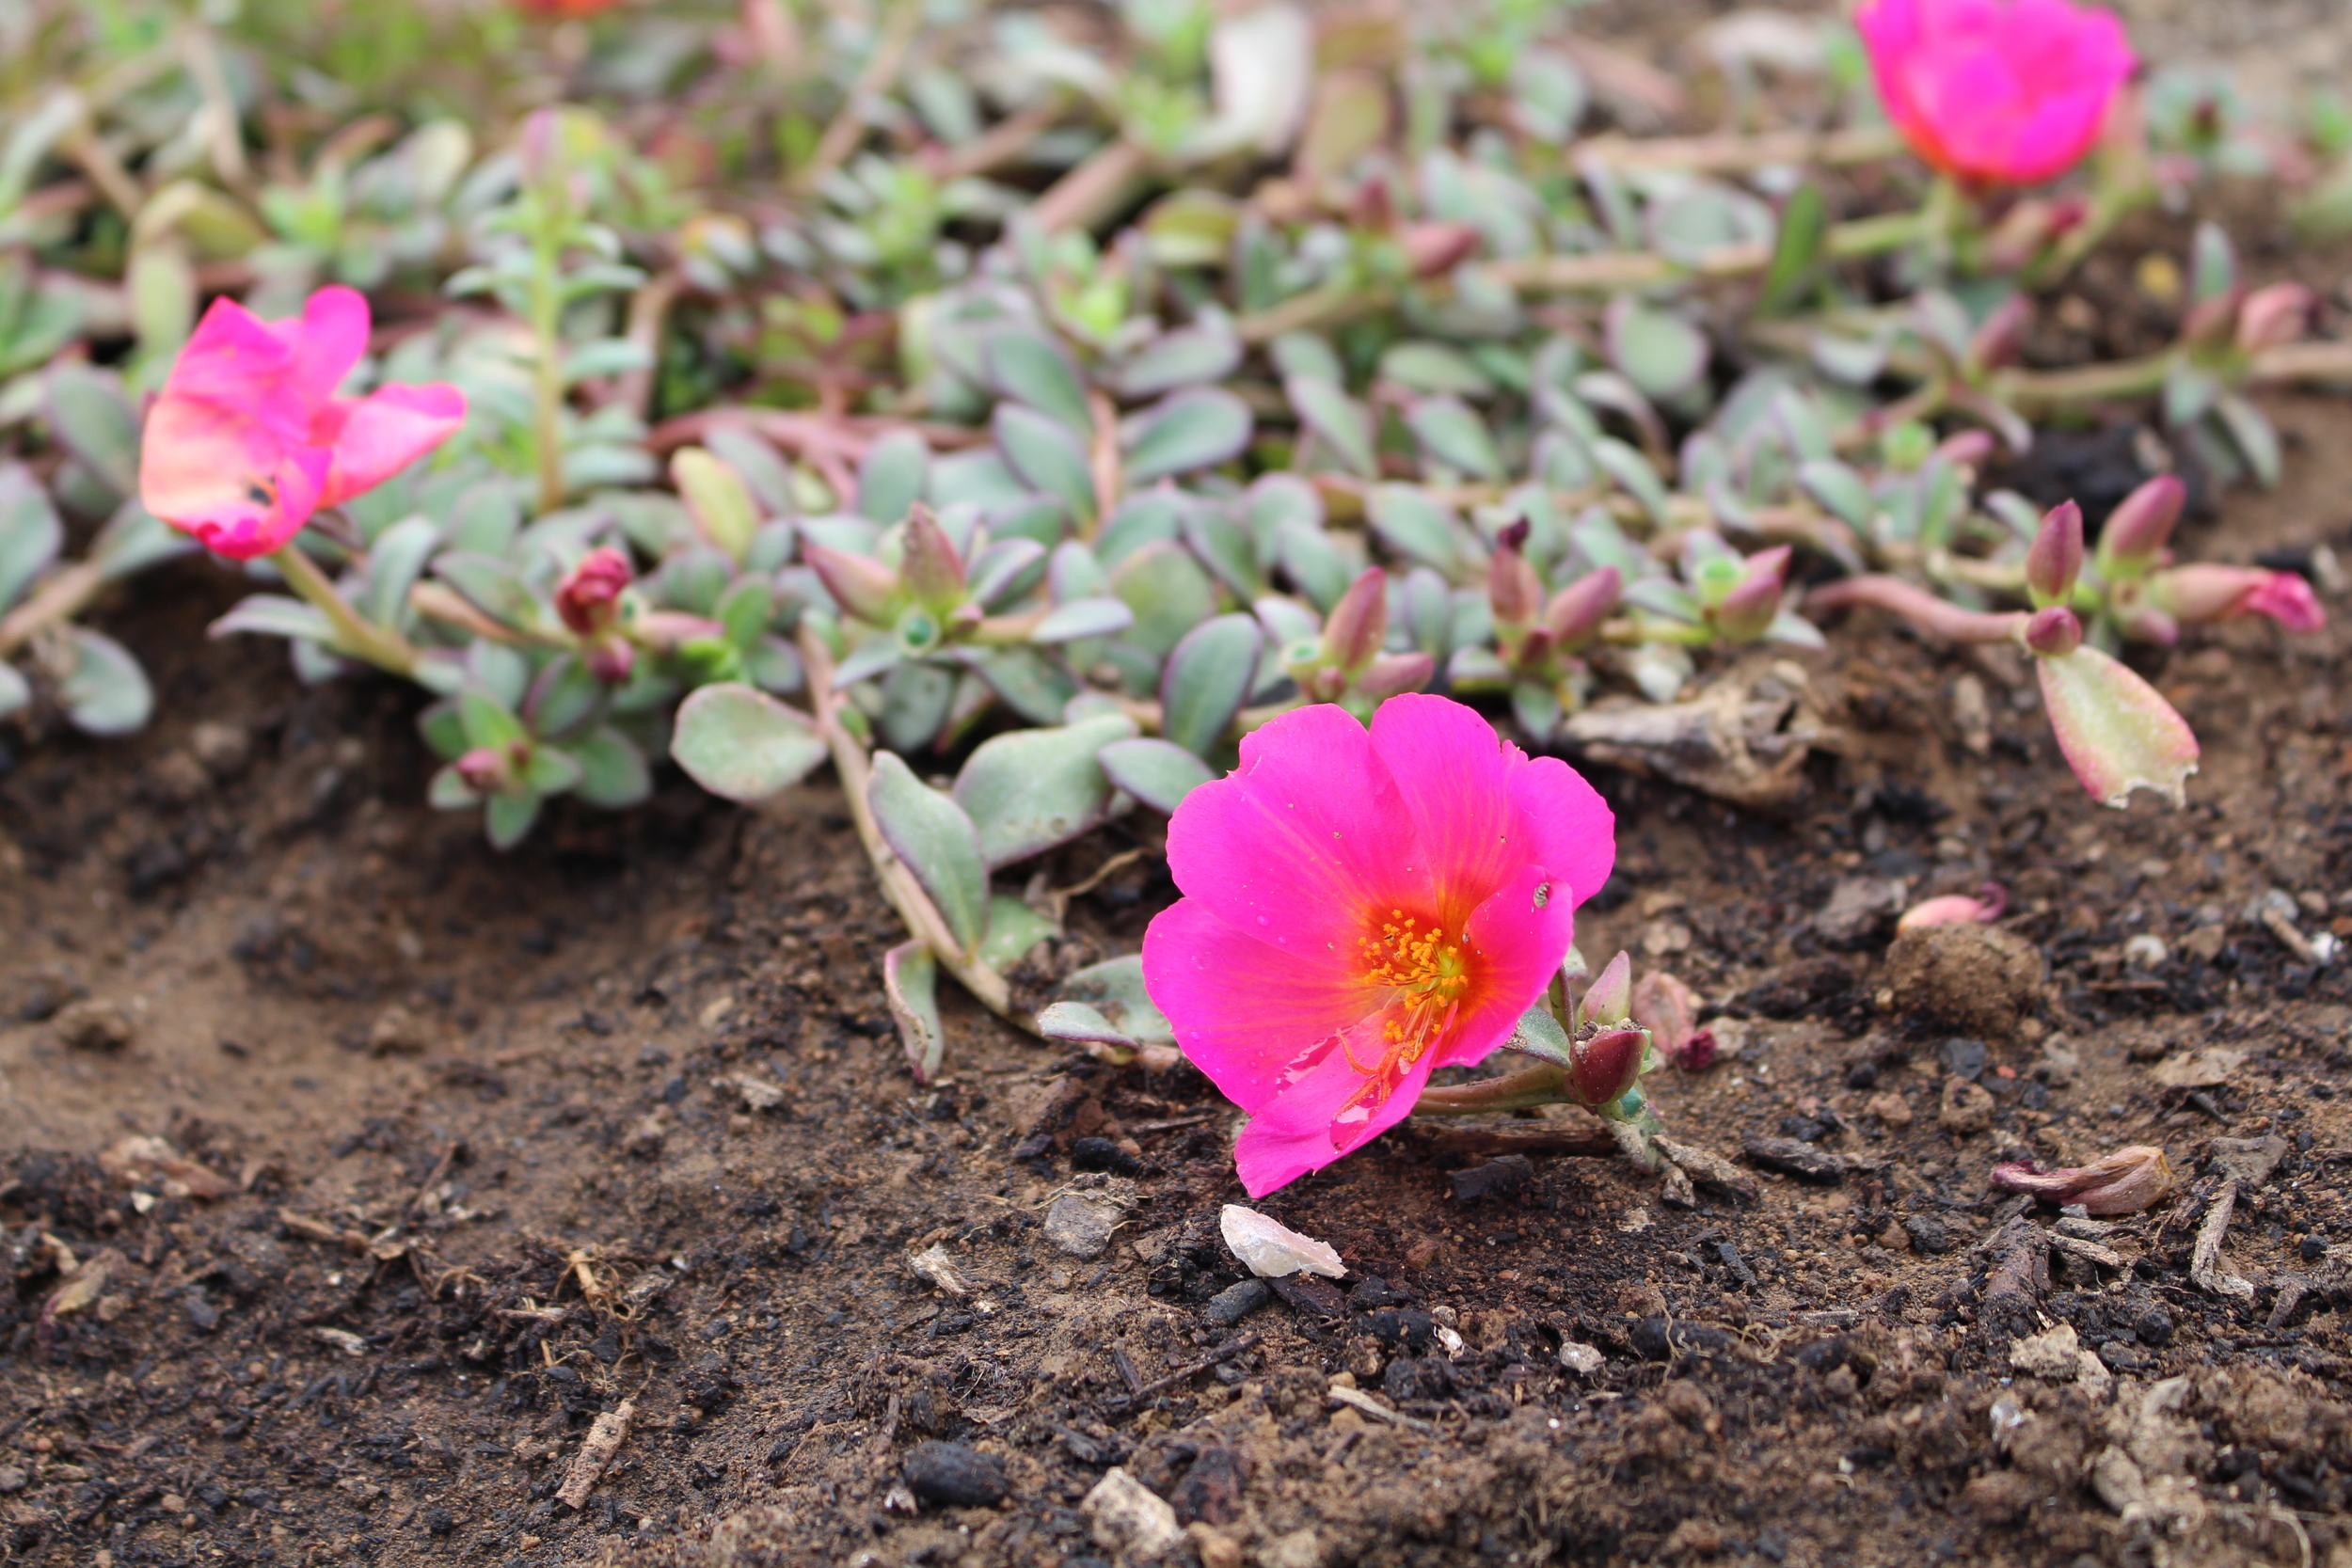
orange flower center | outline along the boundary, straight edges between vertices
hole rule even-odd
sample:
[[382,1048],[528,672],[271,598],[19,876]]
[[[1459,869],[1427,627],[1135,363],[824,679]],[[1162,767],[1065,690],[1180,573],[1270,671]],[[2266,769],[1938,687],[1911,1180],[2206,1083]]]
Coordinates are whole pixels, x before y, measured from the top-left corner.
[[1366,1087],[1374,1103],[1385,1098],[1406,1070],[1431,1050],[1453,1023],[1470,981],[1469,964],[1459,942],[1447,942],[1442,926],[1392,910],[1378,930],[1359,942],[1366,986],[1394,992],[1391,1016],[1383,1025],[1384,1053],[1378,1062],[1366,1066],[1348,1049],[1349,1064],[1375,1081]]

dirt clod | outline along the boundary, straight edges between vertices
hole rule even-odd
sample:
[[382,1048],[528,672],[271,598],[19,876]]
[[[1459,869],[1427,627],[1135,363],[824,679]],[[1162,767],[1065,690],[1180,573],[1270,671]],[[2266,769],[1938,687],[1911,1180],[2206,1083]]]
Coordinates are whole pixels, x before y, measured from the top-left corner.
[[901,1466],[908,1487],[918,1499],[939,1505],[964,1507],[990,1507],[1004,1499],[1010,1488],[1000,1460],[961,1443],[925,1440],[909,1450]]
[[1945,1080],[1940,1098],[1936,1125],[1946,1132],[1963,1137],[1991,1129],[1998,1103],[1988,1090],[1961,1077],[1953,1076]]
[[1916,1022],[1960,1030],[1970,1036],[2008,1041],[2035,1004],[2042,978],[2042,960],[2032,943],[2002,928],[1973,923],[1925,926],[1899,934],[1887,955],[1886,976],[1896,1010]]
[[137,1037],[136,1025],[126,1011],[111,1002],[95,999],[73,1002],[56,1013],[52,1026],[59,1042],[69,1049],[95,1053],[118,1053],[131,1045]]

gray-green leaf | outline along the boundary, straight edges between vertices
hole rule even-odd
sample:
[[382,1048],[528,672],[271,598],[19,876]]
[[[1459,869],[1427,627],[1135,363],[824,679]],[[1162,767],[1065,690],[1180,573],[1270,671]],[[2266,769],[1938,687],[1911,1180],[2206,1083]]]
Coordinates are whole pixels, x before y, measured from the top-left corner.
[[795,710],[749,686],[722,682],[695,689],[679,706],[670,751],[679,765],[701,787],[727,799],[749,803],[763,800],[802,780],[825,758],[827,747],[808,720]]
[[882,752],[875,754],[867,795],[876,824],[893,850],[907,864],[946,920],[950,933],[965,953],[975,951],[986,930],[989,902],[988,876],[977,829],[956,801],[923,784],[895,752]]

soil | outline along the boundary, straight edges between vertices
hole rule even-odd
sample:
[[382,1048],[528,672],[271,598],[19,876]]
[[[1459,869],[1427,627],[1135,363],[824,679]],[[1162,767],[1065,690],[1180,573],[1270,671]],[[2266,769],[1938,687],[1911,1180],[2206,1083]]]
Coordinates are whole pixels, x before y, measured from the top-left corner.
[[[1679,1197],[1621,1159],[1582,1155],[1572,1118],[1396,1132],[1259,1206],[1340,1250],[1347,1278],[1282,1282],[1258,1306],[1218,1234],[1236,1116],[1196,1072],[1126,1073],[1052,1053],[951,999],[951,1081],[914,1087],[882,1003],[877,961],[898,934],[828,785],[751,815],[672,781],[629,816],[563,811],[516,854],[491,855],[471,822],[426,811],[413,703],[386,686],[298,687],[272,647],[199,636],[238,589],[192,565],[140,580],[100,618],[158,677],[159,722],[127,743],[9,734],[0,793],[0,1560],[31,1563],[1110,1563],[1118,1548],[1093,1495],[1116,1466],[1184,1531],[1165,1560],[1207,1567],[1472,1562],[2352,1564],[2352,974],[2309,961],[2312,937],[2352,939],[2352,601],[2314,638],[2233,624],[2144,662],[2204,742],[2188,811],[2099,809],[2066,776],[2023,665],[1846,624],[1801,672],[1845,738],[1793,815],[1759,817],[1659,781],[1592,769],[1620,816],[1620,874],[1582,916],[1580,947],[1673,970],[1706,998],[1723,1059],[1651,1081],[1671,1135],[1737,1162],[1740,1179]],[[2183,542],[2196,559],[2296,561],[2352,548],[2352,420],[2339,400],[2277,397],[2286,483],[2226,496]],[[1992,879],[2011,891],[1995,971],[2006,1011],[1887,962],[1896,909]],[[2075,1164],[2133,1143],[2163,1148],[2180,1188],[2145,1213],[2086,1223],[1989,1187],[1999,1161]],[[1174,889],[1149,857],[1073,903],[1067,959],[1129,950]],[[1118,827],[1063,852],[1048,880],[1067,887],[1150,833]],[[1117,1227],[1095,1257],[1057,1245],[1071,1197]],[[584,1448],[611,1453],[592,1488],[566,1489]],[[2228,1208],[2210,1269],[2196,1243]]]

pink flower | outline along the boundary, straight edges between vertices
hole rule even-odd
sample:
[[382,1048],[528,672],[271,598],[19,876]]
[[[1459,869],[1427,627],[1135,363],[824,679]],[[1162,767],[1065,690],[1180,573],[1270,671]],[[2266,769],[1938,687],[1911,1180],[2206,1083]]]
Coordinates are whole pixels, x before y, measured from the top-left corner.
[[358,292],[335,285],[312,293],[300,318],[264,323],[227,297],[215,299],[191,337],[146,420],[139,489],[148,510],[223,555],[248,560],[281,547],[317,510],[370,490],[454,433],[464,421],[466,399],[450,385],[388,386],[364,398],[337,397],[334,391],[364,354],[370,331],[370,309]]
[[2061,0],[1867,0],[1856,19],[1887,114],[1921,158],[1943,172],[1979,182],[2023,185],[2053,179],[2074,166],[2097,139],[2111,98],[2137,66],[2121,23],[2111,14]]
[[2310,582],[2298,574],[2256,567],[2241,567],[2215,564],[2194,564],[2163,571],[2154,578],[2154,596],[2160,608],[2183,624],[2196,624],[2249,614],[2266,614],[2290,630],[2309,632],[2325,628],[2326,615]]
[[1188,795],[1169,824],[1168,863],[1184,897],[1152,921],[1142,950],[1146,983],[1189,1058],[1252,1117],[1235,1147],[1239,1176],[1256,1196],[1336,1160],[1405,1117],[1436,1068],[1478,1062],[1500,1046],[1555,975],[1573,936],[1573,909],[1601,886],[1614,863],[1613,816],[1589,784],[1558,759],[1529,759],[1471,709],[1438,696],[1406,695],[1388,701],[1366,728],[1334,705],[1295,709],[1246,737],[1236,771]]

